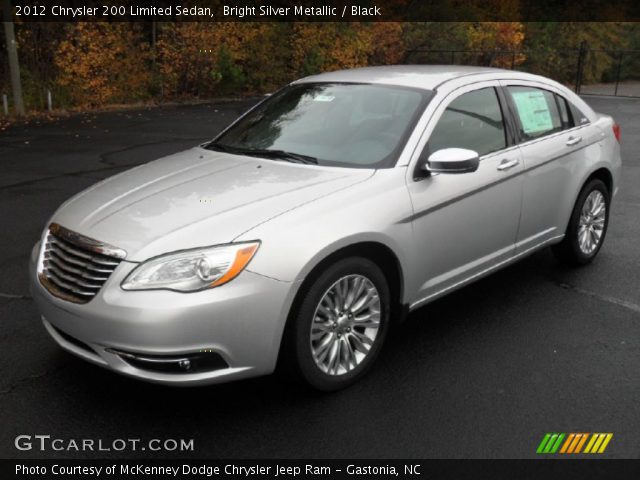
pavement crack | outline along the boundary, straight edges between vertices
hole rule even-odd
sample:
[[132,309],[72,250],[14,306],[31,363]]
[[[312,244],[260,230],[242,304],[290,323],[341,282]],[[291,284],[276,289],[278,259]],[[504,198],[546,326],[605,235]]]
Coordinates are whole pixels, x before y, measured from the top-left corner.
[[12,294],[0,292],[0,298],[13,299],[31,299],[31,296],[27,295],[16,294]]
[[16,381],[3,390],[0,390],[0,396],[6,396],[12,393],[17,389],[25,384],[34,380],[38,380],[51,374],[61,370],[67,366],[67,364],[63,364],[54,368],[48,369],[43,372],[27,376],[28,377],[21,378]]
[[605,302],[628,309],[636,313],[640,313],[640,305],[635,304],[635,303],[620,299],[610,296],[601,294],[588,290],[563,282],[554,282],[561,288],[594,298],[598,299]]
[[1,185],[0,190],[10,189],[11,188],[28,186],[36,184],[42,182],[55,179],[62,178],[68,176],[81,176],[88,173],[93,173],[112,170],[131,168],[133,165],[124,165],[122,166],[113,166],[98,168],[100,169],[85,170],[73,172],[65,172],[60,174],[29,180],[24,181],[6,185]]
[[174,137],[170,138],[165,138],[165,139],[132,145],[119,149],[99,154],[100,162],[106,165],[115,166],[118,165],[111,160],[111,157],[124,153],[127,153],[141,148],[160,145],[168,143],[186,141],[192,142],[191,141],[202,143],[203,142],[202,138],[182,137]]

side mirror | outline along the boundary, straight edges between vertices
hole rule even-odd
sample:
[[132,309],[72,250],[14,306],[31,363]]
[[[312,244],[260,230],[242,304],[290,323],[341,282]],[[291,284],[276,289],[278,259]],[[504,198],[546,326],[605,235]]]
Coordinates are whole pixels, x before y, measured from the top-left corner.
[[457,148],[446,148],[437,151],[430,155],[427,161],[421,168],[431,173],[457,174],[473,172],[477,170],[479,165],[479,157],[478,153],[472,150]]

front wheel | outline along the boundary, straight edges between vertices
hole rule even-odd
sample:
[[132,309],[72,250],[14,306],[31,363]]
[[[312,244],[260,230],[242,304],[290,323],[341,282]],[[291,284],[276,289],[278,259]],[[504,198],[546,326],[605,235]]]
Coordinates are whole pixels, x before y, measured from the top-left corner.
[[390,294],[386,278],[378,266],[369,260],[361,257],[351,257],[337,262],[326,269],[300,293],[303,297],[300,306],[291,319],[289,337],[284,345],[290,366],[301,380],[314,388],[326,391],[337,390],[348,386],[360,379],[368,370],[378,355],[387,333],[389,321]]
[[582,189],[574,207],[563,241],[553,247],[553,252],[561,261],[574,265],[583,265],[592,261],[599,251],[604,241],[608,226],[610,199],[610,194],[604,182],[598,179],[593,179]]

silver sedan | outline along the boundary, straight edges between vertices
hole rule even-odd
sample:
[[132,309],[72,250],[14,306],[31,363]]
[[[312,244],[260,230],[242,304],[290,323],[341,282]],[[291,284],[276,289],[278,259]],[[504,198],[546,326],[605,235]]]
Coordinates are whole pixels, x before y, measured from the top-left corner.
[[98,183],[64,203],[51,218],[32,252],[31,288],[47,330],[62,347],[88,361],[132,377],[172,385],[209,384],[267,374],[280,367],[318,390],[333,390],[347,386],[363,376],[376,359],[392,324],[401,322],[406,313],[544,247],[551,246],[560,260],[577,266],[591,262],[603,244],[620,173],[620,129],[609,116],[598,114],[566,87],[543,77],[511,71],[455,66],[400,66],[367,68],[327,73],[298,80],[264,99],[210,142],[138,167]]

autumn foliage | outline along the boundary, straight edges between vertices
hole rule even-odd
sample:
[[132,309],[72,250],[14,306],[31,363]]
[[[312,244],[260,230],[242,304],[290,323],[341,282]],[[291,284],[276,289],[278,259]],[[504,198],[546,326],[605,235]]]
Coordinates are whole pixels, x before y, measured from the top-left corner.
[[[298,77],[323,71],[377,64],[398,63],[404,54],[401,23],[231,23],[177,22],[155,24],[154,33],[135,24],[119,23],[80,23],[64,25],[64,34],[52,42],[50,56],[54,68],[48,70],[48,88],[54,88],[58,97],[76,106],[92,106],[156,98],[209,97],[258,93],[273,90]],[[24,28],[22,37],[25,51],[33,44],[33,29]]]
[[523,24],[519,22],[485,22],[470,24],[468,34],[469,44],[470,50],[480,50],[488,52],[488,56],[493,52],[498,52],[490,61],[491,65],[498,67],[504,67],[508,68],[515,67],[523,63],[526,59],[525,54],[521,53],[522,43],[525,37]]
[[168,96],[190,95],[205,96],[228,93],[242,92],[245,86],[247,65],[254,53],[253,46],[258,44],[261,38],[269,27],[267,23],[208,23],[187,22],[166,24],[161,27],[162,34],[157,45],[157,61],[163,95]]
[[390,64],[398,62],[403,54],[402,43],[402,24],[381,22],[381,23],[300,23],[294,25],[291,37],[292,61],[292,74],[298,74],[306,75],[324,71],[365,66],[372,64]]
[[[55,106],[94,106],[141,101],[235,96],[270,92],[299,77],[325,71],[371,65],[406,63],[443,63],[478,64],[529,70],[569,83],[575,78],[575,52],[582,40],[587,40],[594,51],[585,70],[585,81],[601,81],[615,65],[610,56],[595,51],[599,49],[633,47],[635,41],[640,45],[640,30],[624,24],[588,23],[451,22],[418,23],[370,22],[300,23],[116,22],[62,24],[40,23],[17,24],[16,28],[26,101],[29,108],[44,108],[47,89],[53,92]],[[513,7],[513,2],[486,0],[490,8],[500,12]],[[8,75],[0,70],[0,90],[8,92]],[[451,0],[453,6],[461,2]]]
[[146,97],[151,81],[148,65],[150,58],[149,47],[136,29],[125,23],[79,23],[68,26],[68,36],[57,44],[54,58],[58,73],[57,81],[59,85],[66,88],[73,103],[79,105],[100,105],[108,103],[117,103]]

